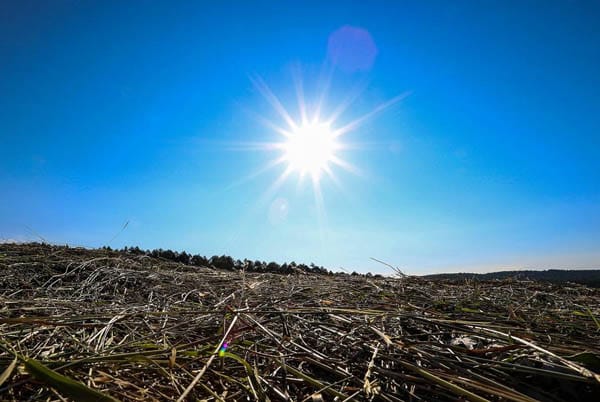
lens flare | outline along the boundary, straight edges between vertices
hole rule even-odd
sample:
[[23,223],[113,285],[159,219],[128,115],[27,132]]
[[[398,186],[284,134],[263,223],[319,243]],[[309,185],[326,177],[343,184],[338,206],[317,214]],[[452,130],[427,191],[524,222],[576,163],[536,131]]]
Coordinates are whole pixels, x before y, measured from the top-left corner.
[[218,355],[220,356],[218,357],[224,357],[227,349],[229,345],[228,342],[223,342],[223,343],[219,349]]

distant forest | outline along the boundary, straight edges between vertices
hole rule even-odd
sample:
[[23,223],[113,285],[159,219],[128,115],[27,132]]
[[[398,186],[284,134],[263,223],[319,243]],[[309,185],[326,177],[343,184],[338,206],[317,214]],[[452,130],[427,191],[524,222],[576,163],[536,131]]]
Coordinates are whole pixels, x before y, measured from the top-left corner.
[[[113,251],[138,255],[143,255],[193,266],[204,266],[231,271],[243,269],[247,272],[288,274],[296,272],[329,275],[349,275],[345,272],[333,272],[323,267],[312,263],[308,264],[292,262],[286,263],[269,262],[245,259],[239,260],[227,255],[215,255],[209,258],[198,254],[191,254],[184,251],[180,252],[166,249],[143,250],[137,247],[125,247]],[[504,271],[480,274],[474,273],[454,273],[427,275],[422,277],[427,279],[460,281],[469,280],[503,280],[507,279],[543,281],[560,284],[570,282],[583,284],[594,287],[600,287],[600,270],[562,270],[553,269],[540,271],[533,270],[511,271]],[[351,276],[382,277],[378,274],[374,275],[370,273],[362,274],[352,271]],[[104,246],[103,250],[112,250],[111,248]]]
[[584,284],[593,287],[600,287],[600,270],[564,270],[552,269],[539,271],[533,270],[511,271],[504,271],[480,274],[472,273],[460,273],[442,274],[426,275],[425,278],[439,280],[502,280],[506,279],[542,281],[560,284],[570,282]]
[[[292,262],[280,264],[276,262],[268,262],[257,260],[253,261],[248,259],[240,260],[226,255],[207,257],[197,254],[190,254],[185,251],[180,252],[167,249],[142,250],[138,247],[126,247],[114,250],[107,246],[101,248],[104,250],[136,255],[143,255],[193,266],[203,266],[212,267],[225,270],[244,270],[248,272],[288,274],[298,272],[328,275],[335,275],[332,271],[312,263],[308,264]],[[375,276],[379,277],[382,275],[373,275],[367,272],[366,277]],[[351,275],[357,276],[361,274],[354,272]],[[345,273],[335,273],[340,274],[345,275]]]
[[[191,266],[202,266],[231,271],[245,270],[247,272],[284,274],[299,273],[327,275],[374,277],[381,278],[380,274],[350,272],[342,268],[343,272],[334,272],[313,263],[308,264],[298,263],[294,261],[281,263],[247,259],[239,260],[227,255],[215,255],[209,258],[198,254],[191,254],[184,251],[179,252],[167,249],[144,250],[136,246],[119,249],[114,249],[108,246],[104,246],[99,250],[124,254],[147,256],[167,261],[175,262]],[[484,281],[500,280],[537,281],[548,282],[558,284],[564,284],[569,282],[582,284],[592,287],[600,288],[600,270],[567,270],[552,269],[548,270],[535,270],[503,271],[487,273],[446,273],[418,276],[425,279],[434,280],[465,281],[469,280]]]

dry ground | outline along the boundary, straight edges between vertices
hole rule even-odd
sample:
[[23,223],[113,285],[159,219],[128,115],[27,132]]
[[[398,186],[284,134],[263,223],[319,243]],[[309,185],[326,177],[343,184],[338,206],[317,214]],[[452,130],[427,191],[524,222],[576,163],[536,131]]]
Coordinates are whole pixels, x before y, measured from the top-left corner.
[[[600,290],[578,285],[557,285],[511,281],[475,283],[437,282],[414,278],[370,278],[349,276],[252,274],[186,266],[143,256],[34,244],[0,245],[0,399],[5,400],[274,400],[304,400],[449,401],[454,400],[571,401],[600,400]],[[216,353],[224,341],[228,346],[224,354]]]

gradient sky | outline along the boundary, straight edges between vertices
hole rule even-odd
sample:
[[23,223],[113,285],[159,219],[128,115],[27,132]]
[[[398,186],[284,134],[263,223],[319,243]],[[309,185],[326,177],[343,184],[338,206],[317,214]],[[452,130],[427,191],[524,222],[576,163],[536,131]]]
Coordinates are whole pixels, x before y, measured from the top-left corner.
[[[600,268],[600,3],[595,1],[347,2],[326,1],[220,2],[98,1],[20,1],[0,1],[0,239],[29,240],[40,236],[53,243],[94,246],[169,248],[207,255],[227,254],[237,258],[302,262],[359,271],[390,272],[368,257],[384,260],[414,274],[448,271],[485,271],[508,268]],[[340,187],[325,176],[321,183],[325,216],[320,218],[309,179],[300,183],[294,173],[274,192],[267,191],[286,166],[279,166],[249,178],[277,156],[277,152],[254,150],[248,144],[282,138],[257,117],[284,124],[252,80],[262,79],[294,117],[299,117],[293,76],[302,77],[307,105],[314,105],[326,83],[330,83],[322,108],[326,115],[355,93],[356,99],[335,123],[346,124],[398,95],[408,95],[342,138],[353,146],[338,155],[361,171],[358,175],[333,166]],[[332,58],[334,46],[343,56]],[[342,33],[363,32],[363,38]],[[113,239],[127,221],[127,228]]]

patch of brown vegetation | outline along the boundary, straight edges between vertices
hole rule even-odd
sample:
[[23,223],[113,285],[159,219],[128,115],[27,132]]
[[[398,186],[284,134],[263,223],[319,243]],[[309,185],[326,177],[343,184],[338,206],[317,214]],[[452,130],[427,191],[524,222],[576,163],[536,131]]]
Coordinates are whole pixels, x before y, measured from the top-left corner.
[[[366,400],[401,401],[502,400],[523,401],[600,400],[600,387],[600,290],[577,285],[562,286],[520,281],[468,282],[432,281],[416,278],[375,278],[305,274],[280,275],[222,271],[167,262],[146,256],[34,244],[1,244],[0,249],[0,400],[61,400],[70,393],[68,386],[60,383],[66,377],[119,400]],[[32,362],[41,363],[60,377],[33,376]],[[224,355],[217,354],[222,342],[229,344]]]

